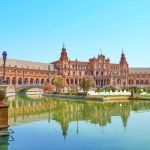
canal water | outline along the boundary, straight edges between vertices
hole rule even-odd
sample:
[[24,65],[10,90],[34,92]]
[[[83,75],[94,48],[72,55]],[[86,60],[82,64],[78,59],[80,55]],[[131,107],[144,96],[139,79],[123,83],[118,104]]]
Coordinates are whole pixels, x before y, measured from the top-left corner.
[[9,100],[9,124],[12,131],[11,135],[8,139],[0,138],[0,150],[68,150],[134,150],[150,150],[150,102],[146,101],[142,101],[108,102],[104,102],[80,100],[63,100],[61,99],[57,100],[51,99],[37,95],[29,95],[31,96],[20,95],[15,98],[11,97]]

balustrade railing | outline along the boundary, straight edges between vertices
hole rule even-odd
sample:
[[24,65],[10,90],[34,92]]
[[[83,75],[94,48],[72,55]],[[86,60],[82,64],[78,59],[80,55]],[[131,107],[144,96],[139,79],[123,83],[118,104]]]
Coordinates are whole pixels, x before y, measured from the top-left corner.
[[43,84],[18,84],[16,85],[17,89],[19,87],[32,87],[34,86],[37,87],[35,86],[39,87],[43,86]]

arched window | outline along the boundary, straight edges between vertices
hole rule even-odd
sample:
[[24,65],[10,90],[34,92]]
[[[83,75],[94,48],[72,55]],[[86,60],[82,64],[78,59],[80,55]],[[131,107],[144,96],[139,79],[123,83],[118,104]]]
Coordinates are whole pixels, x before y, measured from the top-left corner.
[[107,81],[107,85],[111,84],[108,82],[110,82],[108,78]]
[[129,79],[128,84],[131,85],[131,80],[130,81]]
[[49,83],[49,79],[46,79],[46,83]]
[[139,85],[139,80],[136,80],[136,85]]
[[41,84],[44,84],[44,79],[41,79]]
[[71,79],[71,84],[73,84],[73,79]]
[[37,85],[38,83],[39,85],[39,79],[37,77],[35,81]]
[[24,84],[28,84],[28,78],[25,78],[24,80]]
[[33,84],[34,83],[34,79],[32,78],[30,78],[30,84]]
[[121,85],[121,80],[119,79],[117,79],[117,84],[120,85]]
[[16,83],[15,78],[16,77],[13,77],[12,80],[12,84],[15,85],[15,81]]
[[8,77],[6,77],[6,83],[9,84],[10,84],[10,78]]
[[77,79],[75,79],[75,84],[77,84]]
[[18,85],[21,85],[22,83],[22,78],[19,78],[18,81]]
[[67,84],[69,85],[69,79],[66,79]]

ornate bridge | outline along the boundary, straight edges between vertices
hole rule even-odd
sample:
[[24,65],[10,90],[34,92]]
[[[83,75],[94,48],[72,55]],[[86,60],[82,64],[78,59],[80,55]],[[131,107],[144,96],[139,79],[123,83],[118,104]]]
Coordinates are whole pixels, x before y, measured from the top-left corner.
[[21,91],[27,90],[32,88],[36,88],[43,89],[43,85],[41,84],[27,84],[29,85],[26,84],[24,85],[17,85],[15,88],[15,90],[17,93]]
[[43,84],[26,84],[24,85],[17,85],[15,86],[11,85],[13,86],[8,86],[7,89],[7,93],[10,93],[7,95],[15,95],[12,93],[18,93],[22,91],[26,91],[33,88],[34,89],[29,91],[32,92],[37,92],[39,91],[35,88],[42,89],[43,89]]

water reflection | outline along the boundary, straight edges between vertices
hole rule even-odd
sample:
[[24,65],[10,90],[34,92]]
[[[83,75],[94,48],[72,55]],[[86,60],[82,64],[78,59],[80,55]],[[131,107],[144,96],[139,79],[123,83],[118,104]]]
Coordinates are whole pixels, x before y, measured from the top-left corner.
[[8,146],[9,142],[8,143],[9,139],[8,137],[0,137],[0,149],[3,150],[8,150]]
[[76,130],[77,134],[80,132],[78,122],[81,121],[86,121],[91,123],[92,124],[97,124],[101,127],[108,126],[106,125],[111,124],[112,117],[115,116],[120,116],[120,118],[122,122],[122,127],[126,128],[130,114],[131,111],[141,111],[150,110],[150,102],[146,101],[136,101],[116,102],[112,102],[110,103],[94,101],[74,100],[55,100],[44,97],[37,98],[35,97],[22,95],[12,99],[8,101],[10,106],[9,109],[9,122],[10,126],[32,122],[39,120],[43,120],[47,119],[47,120],[50,125],[50,121],[53,120],[57,121],[60,124],[62,131],[63,136],[66,137],[70,122],[76,122]]

